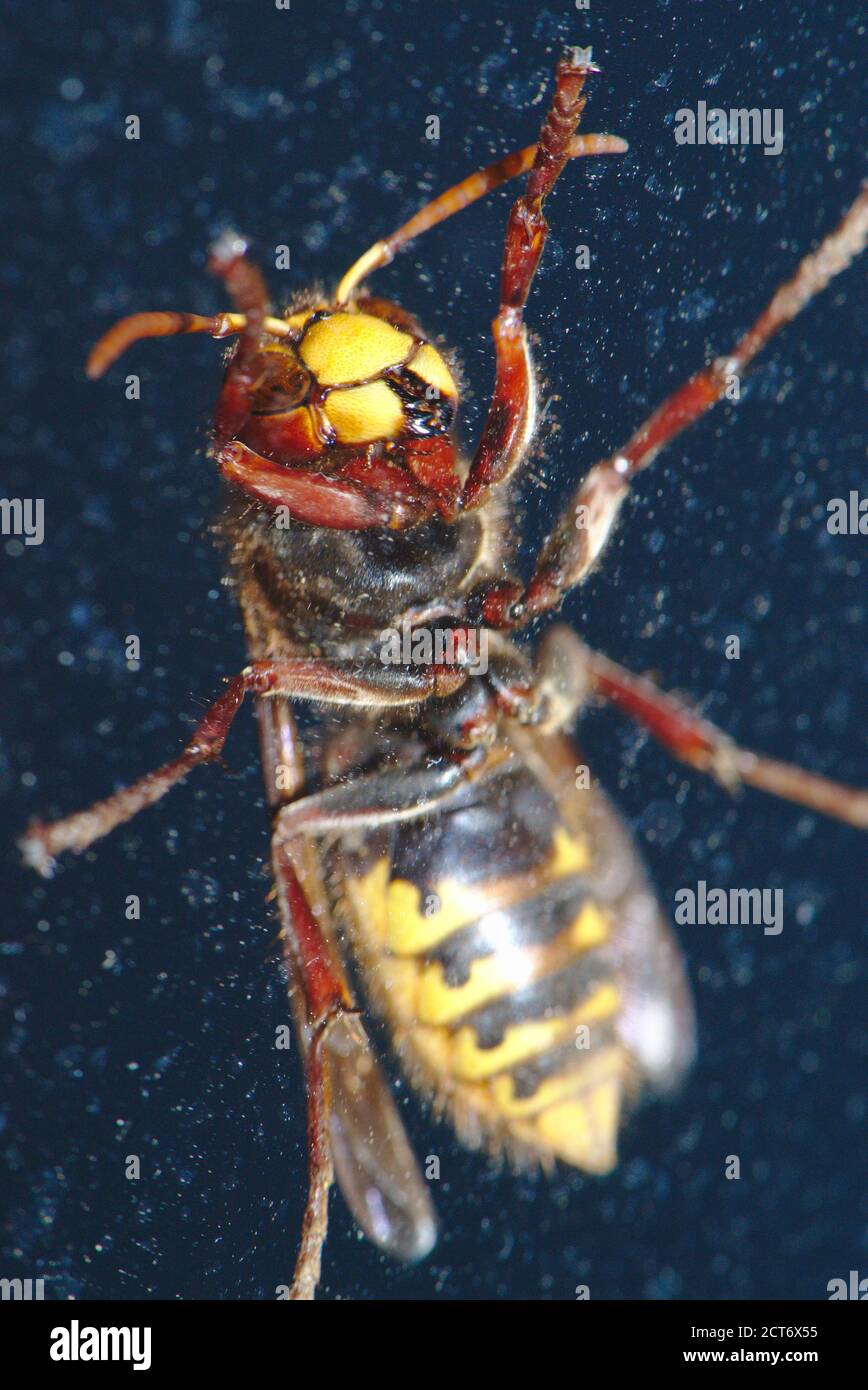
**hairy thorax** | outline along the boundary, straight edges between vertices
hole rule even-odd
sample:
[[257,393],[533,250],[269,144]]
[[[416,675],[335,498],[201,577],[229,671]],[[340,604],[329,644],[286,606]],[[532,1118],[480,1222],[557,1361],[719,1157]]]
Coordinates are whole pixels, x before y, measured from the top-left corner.
[[248,632],[260,650],[294,649],[302,645],[333,656],[363,654],[386,628],[398,627],[406,616],[460,615],[468,588],[492,572],[496,560],[490,518],[482,511],[467,516],[451,526],[435,516],[409,531],[338,531],[303,525],[278,526],[269,512],[233,504],[225,514],[220,529],[229,544],[234,577],[240,591]]

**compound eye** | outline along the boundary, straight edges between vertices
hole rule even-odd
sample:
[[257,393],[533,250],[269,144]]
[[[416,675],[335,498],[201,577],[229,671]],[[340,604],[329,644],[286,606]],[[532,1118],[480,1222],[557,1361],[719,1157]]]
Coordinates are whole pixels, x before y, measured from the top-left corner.
[[310,375],[298,362],[292,353],[284,350],[267,352],[268,363],[264,376],[257,389],[254,400],[253,413],[262,415],[267,414],[284,413],[299,405],[305,400],[311,385]]

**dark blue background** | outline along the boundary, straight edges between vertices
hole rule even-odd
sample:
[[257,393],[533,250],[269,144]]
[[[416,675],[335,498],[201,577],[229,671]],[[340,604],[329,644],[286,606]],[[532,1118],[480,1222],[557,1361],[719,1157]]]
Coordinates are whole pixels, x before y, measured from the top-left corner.
[[[13,1081],[2,1134],[9,1216],[0,1275],[47,1276],[53,1297],[268,1297],[291,1273],[303,1200],[303,1105],[295,1058],[270,1046],[286,1011],[263,869],[267,841],[251,719],[242,717],[227,750],[232,776],[211,768],[46,885],[20,871],[10,840],[30,815],[74,809],[168,757],[203,704],[245,660],[239,622],[208,532],[219,489],[201,450],[219,377],[219,347],[200,338],[140,346],[98,386],[83,379],[84,351],[115,316],[141,308],[223,308],[203,265],[209,240],[227,223],[248,232],[268,265],[279,242],[291,245],[292,272],[270,271],[277,297],[319,276],[331,284],[363,248],[457,176],[535,137],[558,44],[591,42],[604,74],[593,81],[585,128],[622,132],[631,154],[571,168],[549,205],[553,237],[528,310],[560,429],[529,473],[522,527],[528,559],[567,484],[712,351],[722,351],[854,195],[860,176],[860,23],[853,3],[601,3],[581,15],[568,4],[294,0],[289,14],[264,1],[138,5],[11,2],[1,49],[4,133],[14,144],[3,182],[4,427],[0,444],[0,493],[46,498],[46,543],[2,558],[2,746],[6,1071]],[[467,1152],[401,1088],[417,1152],[441,1156],[442,1241],[427,1264],[403,1270],[360,1241],[336,1199],[322,1293],[334,1297],[567,1299],[584,1282],[594,1297],[824,1298],[828,1280],[866,1264],[864,844],[856,832],[748,793],[739,803],[679,768],[613,714],[588,717],[582,744],[636,831],[666,906],[685,884],[783,887],[787,925],[778,939],[751,928],[682,928],[699,1017],[700,1060],[678,1102],[645,1107],[624,1134],[620,1168],[607,1180],[518,1178]],[[864,781],[862,538],[830,538],[824,505],[864,478],[857,270],[841,280],[764,355],[737,410],[727,405],[678,442],[643,480],[601,571],[565,609],[592,644],[686,692],[739,739],[845,780]],[[509,194],[505,190],[427,237],[376,282],[457,347],[468,374],[467,438],[478,424],[492,372],[488,336]],[[784,108],[785,152],[675,146],[673,113],[697,103]],[[126,634],[142,636],[142,670],[126,669]],[[125,371],[142,375],[142,401],[124,400]],[[142,1155],[142,1181],[124,1180],[126,1154]],[[573,269],[574,246],[589,243],[592,271]],[[741,661],[722,658],[726,634],[741,635]],[[122,138],[127,113],[141,116],[140,142]],[[141,922],[123,918],[128,893],[142,896]],[[741,1181],[722,1178],[729,1153],[741,1155]],[[428,114],[441,117],[439,145],[423,138]]]

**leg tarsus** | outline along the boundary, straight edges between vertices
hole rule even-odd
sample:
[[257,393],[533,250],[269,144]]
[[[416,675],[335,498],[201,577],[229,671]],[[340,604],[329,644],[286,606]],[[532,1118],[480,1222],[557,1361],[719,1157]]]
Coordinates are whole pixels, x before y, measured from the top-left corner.
[[327,1018],[311,1039],[305,1061],[305,1081],[307,1101],[308,1191],[302,1225],[302,1235],[289,1297],[293,1301],[313,1301],[321,1276],[322,1254],[328,1231],[328,1202],[333,1179],[333,1167],[328,1119],[329,1113],[329,1091],[328,1064],[323,1054],[327,1027],[341,1015],[339,1011]]

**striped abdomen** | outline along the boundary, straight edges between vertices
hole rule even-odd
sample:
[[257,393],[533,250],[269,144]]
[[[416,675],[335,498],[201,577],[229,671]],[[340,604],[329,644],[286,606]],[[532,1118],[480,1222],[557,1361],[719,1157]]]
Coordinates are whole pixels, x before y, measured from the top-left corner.
[[359,951],[371,995],[390,1022],[411,1076],[450,1109],[459,1131],[471,1144],[487,1140],[546,1158],[557,1157],[589,1171],[604,1172],[613,1167],[622,1102],[645,1081],[661,1089],[675,1082],[693,1055],[692,1015],[677,949],[655,906],[636,854],[601,792],[573,788],[574,758],[564,741],[521,735],[512,765],[468,792],[459,808],[394,828],[389,849],[347,884]]

